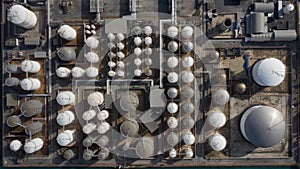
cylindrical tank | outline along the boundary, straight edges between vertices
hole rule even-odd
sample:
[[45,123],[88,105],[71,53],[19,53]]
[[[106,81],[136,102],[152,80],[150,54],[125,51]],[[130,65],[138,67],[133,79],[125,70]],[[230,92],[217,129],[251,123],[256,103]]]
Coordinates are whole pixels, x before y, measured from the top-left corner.
[[142,64],[142,60],[140,58],[136,58],[134,59],[134,63],[136,66],[140,66]]
[[139,158],[142,159],[148,158],[153,155],[154,151],[154,147],[153,140],[149,138],[144,137],[138,141],[138,142],[136,146],[136,153]]
[[76,30],[70,26],[68,25],[63,25],[58,29],[58,33],[60,36],[61,37],[65,39],[71,41],[69,40],[74,40],[76,38],[77,34]]
[[90,66],[92,67],[85,68],[87,69],[85,71],[87,76],[91,78],[94,78],[98,76],[99,72],[98,68],[94,67]]
[[21,88],[26,91],[31,91],[36,90],[40,88],[41,84],[40,80],[35,78],[26,78],[22,80],[21,83]]
[[177,118],[173,117],[169,117],[167,121],[167,124],[169,128],[173,129],[177,127],[178,126],[178,122]]
[[70,160],[75,157],[75,152],[74,154],[73,150],[69,149],[65,151],[64,150],[63,156],[66,160]]
[[40,150],[40,148],[41,150],[44,144],[43,140],[40,138],[35,138],[25,143],[24,147],[24,151],[28,154],[31,154]]
[[193,128],[195,124],[195,120],[194,119],[190,117],[187,117],[182,119],[182,124],[185,129],[189,129]]
[[95,63],[97,63],[99,61],[99,57],[98,54],[97,54],[94,52],[89,52],[85,55],[85,59],[86,58],[88,62]]
[[109,116],[109,112],[107,110],[103,110],[101,111],[97,114],[97,118],[100,120],[106,120]]
[[182,107],[183,109],[186,113],[190,113],[190,114],[194,112],[195,108],[193,104],[194,103],[189,102],[185,103]]
[[37,18],[35,14],[35,13],[20,5],[14,5],[8,9],[8,13],[7,14],[8,20],[17,25],[22,27],[26,29],[30,29],[34,27],[37,23]]
[[141,76],[142,72],[141,69],[135,69],[134,71],[134,75],[137,77]]
[[177,155],[177,153],[175,149],[173,148],[172,147],[169,151],[169,157],[171,158],[175,158]]
[[110,128],[110,126],[108,122],[104,121],[102,122],[98,125],[97,130],[99,134],[103,134],[107,132]]
[[82,116],[83,120],[84,120],[88,121],[92,119],[96,116],[96,112],[93,110],[87,110],[89,111],[85,111]]
[[119,41],[123,41],[125,38],[124,34],[120,33],[119,34],[118,32],[117,37],[119,40]]
[[108,74],[110,77],[114,77],[116,74],[116,72],[112,70],[111,69],[108,73]]
[[193,89],[190,87],[186,87],[188,88],[184,88],[181,92],[182,93],[180,93],[182,98],[187,99],[192,99],[190,98],[194,97],[195,93]]
[[118,70],[117,73],[118,76],[123,77],[125,76],[125,72],[121,70]]
[[58,134],[57,139],[56,137],[57,143],[61,146],[66,146],[73,142],[74,140],[74,131],[68,130],[66,130]]
[[242,94],[246,92],[247,88],[247,86],[243,83],[239,83],[235,86],[235,90],[240,94]]
[[59,58],[64,61],[69,62],[74,61],[76,58],[76,53],[74,49],[70,47],[62,47],[58,50],[58,54],[57,52]]
[[168,104],[167,108],[168,112],[172,114],[177,112],[178,110],[178,105],[176,103],[172,102]]
[[108,41],[114,41],[115,40],[115,36],[111,33],[110,33],[106,35],[108,36],[106,37],[110,40]]
[[110,41],[107,45],[108,49],[113,50],[111,49],[115,48],[115,44],[111,42]]
[[212,135],[209,139],[209,144],[213,150],[217,151],[221,151],[225,149],[227,142],[224,136],[223,136],[219,134],[216,134]]
[[39,63],[36,61],[28,60],[24,60],[23,62],[22,60],[21,66],[21,70],[25,72],[32,73],[37,73],[40,69],[41,68]]
[[87,161],[92,159],[92,158],[94,154],[94,152],[93,151],[89,149],[85,149],[83,153],[83,159]]
[[99,42],[96,37],[92,36],[90,38],[89,36],[86,40],[86,45],[91,48],[94,49],[98,47],[99,43]]
[[121,124],[120,129],[120,133],[124,136],[129,137],[133,137],[137,135],[139,130],[139,126],[137,122],[135,121],[130,120],[126,120]]
[[103,160],[107,159],[110,153],[109,149],[107,148],[102,148],[99,152],[97,156],[98,156],[98,160],[104,161]]
[[83,139],[82,143],[84,147],[88,147],[92,146],[93,142],[94,142],[94,138],[90,137],[92,136],[87,136],[87,137]]
[[59,67],[56,71],[56,75],[60,78],[66,78],[70,76],[71,72],[72,71],[68,68],[64,67]]
[[72,67],[71,73],[72,71],[72,76],[75,78],[80,78],[84,76],[85,72],[85,70],[80,67],[74,67],[73,69]]
[[151,26],[145,26],[144,29],[144,33],[148,36],[150,36],[152,34],[152,30]]
[[19,86],[18,85],[20,84],[20,80],[18,78],[14,77],[9,77],[5,79],[5,85],[9,87]]
[[108,64],[108,65],[110,68],[114,68],[116,65],[117,64],[113,61],[109,61]]
[[287,5],[283,8],[283,12],[284,14],[288,14],[295,9],[294,5],[293,4],[289,4]]
[[183,140],[185,144],[190,145],[195,143],[195,137],[193,133],[191,132],[187,132],[183,134]]
[[173,56],[172,56],[168,58],[167,63],[168,67],[170,68],[174,68],[178,65],[178,61],[179,62],[177,57]]
[[190,38],[193,34],[194,31],[192,27],[190,26],[185,26],[182,30],[181,34],[182,38]]
[[5,71],[8,73],[21,73],[19,71],[19,67],[17,65],[13,64],[8,64],[6,65],[5,66]]
[[182,65],[184,68],[188,68],[192,66],[193,66],[194,62],[194,59],[190,56],[186,57],[182,60]]
[[195,155],[194,154],[193,150],[189,147],[185,149],[185,152],[186,158],[191,158]]
[[132,30],[132,31],[137,35],[142,33],[142,28],[139,26],[134,26]]
[[219,105],[223,105],[227,104],[230,98],[230,96],[227,90],[223,89],[218,89],[217,91],[212,94],[212,98],[213,102],[214,102]]
[[178,50],[178,43],[174,41],[172,41],[168,43],[168,49],[169,51],[174,53],[175,52]]
[[138,46],[142,43],[142,41],[140,37],[135,37],[134,40],[135,45]]
[[167,143],[171,146],[173,147],[179,143],[179,138],[178,134],[177,134],[174,132],[170,132],[167,137]]
[[97,140],[96,143],[99,147],[105,147],[109,142],[109,138],[105,135],[100,136]]
[[104,97],[102,93],[100,92],[94,92],[90,94],[89,94],[87,98],[87,101],[90,106],[96,106],[101,105],[104,101]]
[[232,24],[232,20],[230,18],[226,18],[220,25],[221,30],[224,31],[230,28]]
[[127,92],[123,95],[122,96],[120,100],[120,106],[123,111],[131,112],[135,111],[139,104],[139,99],[137,95],[135,94],[137,93],[131,92]]
[[146,46],[150,46],[152,43],[152,38],[150,37],[146,37],[145,40],[145,44]]
[[152,48],[148,47],[147,46],[144,50],[145,54],[148,56],[152,54]]
[[25,127],[25,133],[29,135],[33,135],[38,133],[42,131],[43,127],[43,124],[41,122],[37,121],[38,122],[33,122],[26,126]]
[[122,52],[117,52],[117,54],[116,54],[118,58],[122,59],[125,58],[125,54]]
[[137,48],[134,49],[134,53],[136,56],[140,56],[142,54],[142,50],[141,49],[137,47]]
[[66,105],[71,104],[75,102],[75,96],[73,92],[69,91],[63,91],[59,93],[58,92],[56,99],[56,100],[58,104],[63,106]]
[[89,134],[95,130],[97,126],[95,123],[88,123],[86,124],[82,127],[82,129],[83,133],[88,134]]
[[174,26],[170,26],[167,31],[168,36],[172,38],[176,37],[178,34],[178,28]]
[[37,115],[41,113],[43,109],[43,104],[38,100],[32,100],[28,101],[22,104],[20,109],[22,114],[26,117],[31,117]]
[[168,97],[173,99],[177,97],[178,95],[178,90],[176,88],[172,87],[168,89],[167,93]]
[[152,59],[149,57],[147,57],[147,59],[146,57],[144,61],[146,66],[151,66],[152,64]]
[[75,116],[73,112],[69,110],[67,110],[63,112],[58,114],[56,118],[56,120],[59,125],[64,126],[70,124],[75,120]]
[[168,82],[170,83],[174,83],[178,82],[178,78],[179,78],[177,73],[175,72],[170,72],[167,77]]
[[189,41],[190,42],[184,42],[182,48],[185,53],[190,52],[192,51],[194,47],[193,43]]
[[21,124],[21,120],[17,115],[13,115],[13,116],[8,117],[6,122],[9,127],[15,127],[19,125],[17,124]]
[[10,146],[10,150],[15,151],[15,152],[21,149],[22,145],[22,143],[18,140],[13,140],[10,144],[9,148]]
[[183,82],[186,83],[190,83],[194,81],[194,74],[190,71],[185,71],[187,72],[183,72],[181,76]]
[[121,50],[122,50],[126,47],[125,46],[122,42],[118,42],[120,43],[117,43],[117,47]]

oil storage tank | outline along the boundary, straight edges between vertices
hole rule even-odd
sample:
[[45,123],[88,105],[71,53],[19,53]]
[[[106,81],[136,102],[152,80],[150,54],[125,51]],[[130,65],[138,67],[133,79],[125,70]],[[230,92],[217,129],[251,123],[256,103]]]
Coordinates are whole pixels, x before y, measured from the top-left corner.
[[59,49],[57,55],[58,53],[58,56],[61,60],[69,62],[74,61],[76,58],[76,53],[74,49],[70,47],[63,47]]
[[70,40],[74,40],[76,38],[77,34],[75,29],[68,25],[62,25],[58,30],[58,34],[63,38],[70,41]]
[[75,102],[75,96],[73,92],[69,91],[63,91],[59,93],[58,94],[56,98],[56,100],[58,104],[63,106],[66,105],[71,104]]
[[41,150],[44,144],[43,140],[40,138],[35,138],[25,143],[24,147],[24,151],[28,154],[31,154],[40,150],[40,148]]
[[21,113],[26,117],[31,117],[37,115],[41,113],[43,109],[43,104],[38,100],[31,100],[29,101],[28,101],[22,104],[20,110],[21,108]]
[[38,122],[33,122],[27,125],[26,124],[25,130],[26,134],[31,135],[37,134],[37,133],[41,132],[43,128],[43,124],[41,122],[37,121]]
[[39,63],[36,61],[29,60],[25,60],[23,61],[22,61],[21,65],[21,69],[22,71],[28,73],[26,72],[31,73],[38,73],[41,67]]
[[7,13],[8,20],[17,25],[26,29],[32,29],[37,23],[37,17],[34,12],[31,11],[24,7],[25,6],[19,5],[14,5],[8,9],[8,15]]

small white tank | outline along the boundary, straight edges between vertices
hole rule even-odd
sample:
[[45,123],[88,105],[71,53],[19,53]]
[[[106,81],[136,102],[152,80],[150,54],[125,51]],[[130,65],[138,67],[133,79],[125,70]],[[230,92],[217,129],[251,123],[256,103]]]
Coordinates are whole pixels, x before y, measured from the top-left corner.
[[144,33],[148,36],[150,36],[152,34],[152,30],[151,26],[145,26],[144,29]]
[[152,59],[149,57],[144,59],[146,60],[144,61],[146,66],[151,66],[152,64]]
[[176,103],[172,102],[168,104],[167,108],[168,112],[172,114],[177,112],[178,110],[178,105]]
[[125,38],[124,34],[120,33],[119,34],[118,32],[117,37],[119,40],[119,41],[123,41]]
[[167,93],[168,97],[173,99],[177,97],[178,95],[178,90],[176,88],[172,87],[168,89]]
[[194,62],[194,59],[190,56],[186,57],[182,60],[182,66],[185,68],[191,68],[189,67],[193,66]]
[[109,116],[109,112],[107,110],[104,110],[100,111],[97,115],[98,120],[106,120]]
[[193,133],[191,132],[186,132],[188,133],[184,133],[183,138],[184,143],[188,145],[191,145],[195,143],[195,137]]
[[87,101],[90,106],[97,106],[101,105],[104,101],[104,97],[102,93],[98,92],[94,92],[90,94],[89,94],[87,98]]
[[98,47],[99,43],[99,42],[96,37],[92,36],[90,38],[89,36],[86,40],[86,45],[91,48],[94,49]]
[[167,77],[169,83],[175,83],[178,81],[178,77],[179,78],[177,73],[175,72],[170,72]]
[[175,149],[173,148],[172,147],[169,151],[169,157],[171,158],[175,158],[177,155],[177,153]]
[[110,68],[114,68],[116,65],[117,64],[113,61],[109,61],[108,64],[108,65]]
[[64,67],[59,67],[56,71],[56,75],[60,78],[66,78],[70,76],[71,72],[72,71],[68,68]]
[[195,108],[193,104],[190,102],[188,102],[183,105],[183,110],[188,113],[190,113],[190,114],[194,112]]
[[117,43],[117,48],[118,46],[119,50],[123,50],[125,47],[125,46],[122,42],[118,42],[120,43]]
[[192,42],[184,42],[182,48],[185,53],[190,52],[193,50],[194,46]]
[[26,91],[31,91],[39,89],[41,85],[41,83],[39,79],[31,78],[26,78],[22,80],[21,83],[21,88]]
[[122,52],[117,52],[117,57],[121,59],[125,58],[125,54]]
[[167,143],[171,146],[173,147],[179,143],[179,138],[178,134],[177,134],[174,132],[170,132],[167,137]]
[[106,35],[108,36],[106,37],[110,40],[108,41],[114,41],[115,40],[115,36],[111,33],[110,33]]
[[191,158],[195,155],[194,154],[193,150],[189,147],[185,149],[185,152],[186,158]]
[[40,138],[35,138],[25,143],[24,147],[24,151],[28,154],[31,154],[40,150],[40,148],[41,150],[44,144],[43,140]]
[[218,89],[217,91],[212,94],[212,98],[213,102],[214,102],[219,105],[223,105],[227,104],[230,98],[230,96],[228,92],[226,91],[228,90],[222,89]]
[[73,112],[68,110],[67,110],[63,112],[58,114],[56,118],[57,123],[62,126],[65,126],[70,124],[75,120],[75,116]]
[[90,78],[94,78],[98,76],[99,75],[99,71],[98,68],[94,67],[91,66],[91,67],[86,68],[85,73],[86,71],[86,75]]
[[58,30],[58,34],[63,38],[70,41],[70,40],[74,40],[76,38],[77,34],[75,29],[68,25],[62,25]]
[[7,14],[8,20],[17,25],[22,27],[26,29],[32,29],[37,23],[37,18],[35,14],[35,13],[20,5],[14,5],[8,9],[8,13]]
[[140,37],[135,37],[134,40],[135,45],[138,46],[142,43],[142,41]]
[[140,56],[142,54],[142,50],[140,48],[136,48],[134,49],[134,53],[136,56]]
[[92,119],[96,116],[96,112],[93,110],[87,110],[89,111],[85,111],[82,116],[83,120],[84,120],[88,121]]
[[178,58],[174,56],[172,56],[168,58],[167,63],[168,67],[171,68],[175,68],[178,64]]
[[224,113],[220,112],[213,112],[208,115],[208,120],[209,124],[215,128],[220,128],[224,126],[226,122],[226,117]]
[[144,50],[145,54],[148,56],[152,54],[152,48],[146,47]]
[[80,78],[84,76],[85,72],[85,70],[80,67],[76,67],[72,68],[71,72],[73,77],[76,78]]
[[167,121],[167,124],[169,128],[173,129],[177,127],[178,126],[178,122],[177,118],[173,117],[169,117]]
[[142,75],[142,73],[141,69],[135,69],[134,71],[134,75],[138,77]]
[[97,53],[93,52],[88,52],[85,56],[86,60],[91,63],[97,63],[99,61],[99,57]]
[[41,68],[39,63],[36,61],[28,60],[24,60],[23,62],[22,60],[21,66],[21,70],[25,72],[31,73],[35,73],[39,72],[40,68]]
[[82,127],[82,129],[83,133],[88,134],[89,134],[95,130],[97,126],[95,123],[88,123]]
[[109,58],[113,58],[117,55],[113,52],[111,51],[109,53],[108,51],[108,56]]
[[13,140],[10,144],[9,148],[10,146],[10,150],[14,151],[15,152],[21,149],[22,145],[22,143],[18,140]]
[[175,38],[178,34],[178,28],[174,26],[170,26],[167,31],[168,36],[172,38]]
[[74,140],[74,133],[75,131],[70,130],[66,130],[58,134],[57,139],[56,137],[57,143],[61,146],[66,146],[73,142]]
[[178,43],[174,41],[172,41],[168,43],[168,49],[169,51],[174,53],[175,52],[178,50]]
[[92,35],[96,35],[97,32],[95,30],[91,30],[91,33]]
[[104,121],[105,122],[101,122],[97,128],[97,130],[99,134],[103,134],[107,132],[110,128],[110,127],[109,123],[108,123]]
[[136,66],[140,66],[142,64],[142,60],[140,58],[136,58],[134,59],[134,63]]
[[121,70],[119,70],[118,69],[117,74],[119,77],[124,77],[125,76],[125,72]]
[[182,38],[190,38],[193,34],[194,31],[192,27],[190,26],[185,26],[182,30],[181,34]]
[[124,68],[125,67],[125,63],[123,61],[119,61],[118,60],[117,65],[119,68]]
[[145,40],[145,44],[146,46],[150,46],[152,43],[152,38],[150,37],[146,37]]
[[116,72],[112,70],[111,69],[108,73],[108,76],[112,77],[116,76]]
[[73,92],[69,91],[63,91],[59,93],[58,92],[56,99],[56,100],[58,104],[63,106],[66,105],[71,104],[75,102],[75,96]]
[[212,135],[209,139],[209,143],[212,149],[216,151],[221,151],[225,149],[227,142],[224,136],[223,136],[219,134],[216,134]]
[[109,144],[109,138],[105,135],[100,136],[97,140],[96,143],[99,147],[103,147],[107,146],[108,142]]
[[181,76],[183,82],[186,83],[190,83],[194,81],[194,74],[190,71],[185,71],[187,72],[183,72]]

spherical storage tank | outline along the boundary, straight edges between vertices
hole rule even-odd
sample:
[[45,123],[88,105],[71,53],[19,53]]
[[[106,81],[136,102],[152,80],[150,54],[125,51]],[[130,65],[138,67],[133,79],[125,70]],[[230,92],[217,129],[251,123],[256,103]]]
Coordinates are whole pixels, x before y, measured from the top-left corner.
[[119,40],[119,41],[123,41],[125,38],[124,34],[120,33],[119,33],[116,35]]
[[11,115],[13,116],[8,117],[6,122],[9,127],[15,127],[19,125],[20,123],[21,125],[21,120],[19,116],[15,115]]
[[219,134],[216,134],[212,135],[209,139],[209,143],[212,149],[216,151],[221,151],[225,149],[227,142],[224,136],[223,136]]
[[175,149],[173,148],[172,147],[169,151],[169,157],[171,158],[175,158],[177,155],[177,153]]
[[114,41],[115,40],[115,36],[111,33],[109,33],[108,35],[107,33],[107,37],[110,41]]
[[89,36],[86,40],[86,45],[91,48],[94,49],[98,47],[99,43],[99,42],[96,37],[92,36],[90,38]]
[[179,78],[177,73],[175,72],[170,72],[167,77],[168,82],[171,83],[175,83],[178,81],[178,77]]
[[142,50],[141,49],[137,47],[137,48],[134,49],[134,53],[136,56],[140,56],[142,54]]
[[146,37],[145,40],[145,45],[150,46],[152,43],[152,38],[150,37]]
[[178,125],[178,120],[174,117],[169,117],[167,121],[168,127],[172,129],[176,128]]
[[90,66],[91,67],[86,68],[85,73],[86,71],[86,75],[90,78],[94,78],[98,76],[99,72],[98,68]]
[[154,151],[154,145],[152,140],[148,138],[144,137],[137,143],[136,148],[136,153],[139,158],[142,159],[148,158],[153,155]]
[[223,105],[227,104],[230,98],[230,96],[228,92],[226,91],[228,90],[222,89],[218,89],[217,91],[212,94],[212,98],[213,102],[219,105]]
[[175,68],[178,64],[178,58],[174,56],[172,56],[168,58],[167,63],[168,67],[171,68]]
[[97,115],[98,120],[106,120],[109,116],[109,112],[107,110],[104,110],[100,111]]
[[65,67],[58,67],[60,68],[56,69],[56,75],[60,78],[66,78],[70,76],[71,72],[71,70]]
[[118,42],[120,43],[117,43],[117,47],[121,50],[122,50],[126,47],[125,46],[122,42]]
[[193,150],[189,147],[185,149],[186,158],[191,158],[195,155],[194,154]]
[[82,127],[82,129],[83,133],[88,134],[89,134],[95,130],[97,126],[95,123],[88,123],[86,124]]
[[135,37],[134,40],[135,45],[138,46],[142,43],[142,41],[140,37]]
[[22,80],[21,83],[21,88],[26,91],[31,91],[36,90],[40,88],[41,84],[40,80],[35,78],[26,78]]
[[183,134],[183,140],[185,144],[190,145],[194,144],[195,142],[195,137],[193,133],[191,132],[187,132]]
[[213,112],[209,114],[207,119],[208,119],[209,124],[215,128],[220,128],[224,126],[226,122],[226,117],[224,113],[220,112]]
[[28,135],[34,135],[42,131],[43,127],[43,124],[41,122],[37,121],[38,122],[33,122],[25,126],[25,133]]
[[183,82],[186,83],[190,83],[194,81],[194,74],[190,71],[185,71],[187,72],[183,72],[181,77]]
[[122,52],[117,52],[117,54],[116,54],[118,58],[122,59],[125,58],[125,54]]
[[63,91],[59,93],[58,92],[56,99],[56,100],[58,104],[63,106],[66,105],[71,104],[75,102],[75,96],[73,92],[69,91]]
[[130,120],[126,120],[121,124],[120,129],[120,131],[123,136],[129,137],[133,137],[137,135],[139,130],[139,126],[137,122],[135,121]]
[[286,66],[279,60],[275,58],[268,58],[259,61],[255,63],[252,69],[252,75],[253,79],[258,85],[265,86],[276,86],[282,83],[285,78]]
[[194,31],[192,27],[190,26],[185,26],[182,30],[181,34],[182,38],[190,38],[193,34]]
[[185,112],[190,113],[190,114],[194,112],[195,108],[193,104],[194,103],[188,102],[186,103],[182,106],[182,107]]
[[72,68],[71,72],[73,77],[75,78],[79,78],[84,76],[85,72],[85,70],[79,67],[76,67]]
[[18,86],[20,84],[20,80],[18,78],[14,77],[9,77],[5,79],[5,85],[9,87]]
[[179,138],[178,134],[177,134],[174,132],[170,132],[167,137],[167,142],[170,146],[174,146],[178,144],[179,142]]
[[178,105],[176,103],[172,102],[168,104],[167,108],[168,112],[172,114],[177,112],[178,110]]
[[194,59],[190,56],[186,57],[182,60],[182,65],[184,68],[188,68],[192,66],[193,66],[194,62]]
[[110,124],[108,122],[104,121],[103,121],[98,125],[97,130],[97,131],[99,134],[103,134],[107,132],[110,128]]
[[174,53],[175,52],[178,50],[178,43],[174,41],[172,41],[168,43],[168,49],[169,51]]
[[58,57],[62,60],[68,62],[74,61],[76,58],[76,53],[74,49],[70,47],[61,47],[58,52]]
[[85,111],[82,115],[83,120],[87,120],[86,121],[93,119],[96,115],[96,114],[95,110],[87,110],[89,111]]
[[28,154],[31,154],[40,150],[40,148],[41,150],[44,144],[43,140],[40,138],[35,138],[25,143],[24,147],[24,151]]
[[169,98],[173,98],[173,99],[177,97],[178,95],[178,90],[176,88],[172,87],[173,88],[169,88],[167,92],[167,94]]
[[62,126],[64,126],[70,124],[75,120],[75,116],[73,112],[68,110],[67,110],[63,112],[58,114],[56,118],[57,123]]
[[195,124],[195,120],[194,119],[190,117],[187,117],[182,119],[182,124],[185,129],[189,129],[193,128],[193,127]]
[[191,52],[193,50],[194,46],[192,42],[184,42],[182,47],[183,51],[187,53],[187,52]]
[[15,151],[15,152],[21,149],[22,145],[22,143],[18,140],[14,140],[10,143],[9,148],[10,146],[10,150]]
[[259,105],[257,106],[253,106],[246,110],[242,116],[240,123],[240,127],[242,134],[244,138],[257,147],[262,147],[264,148],[273,146],[279,143],[283,138],[285,133],[286,125],[283,114],[273,107]]
[[152,49],[150,47],[146,47],[144,50],[145,54],[148,56],[152,54]]
[[74,140],[74,131],[68,130],[66,130],[58,134],[57,139],[56,137],[57,143],[61,146],[66,146],[73,142]]
[[23,116],[24,115],[26,117],[31,117],[37,115],[41,113],[43,109],[43,104],[38,100],[30,100],[22,104],[20,109]]
[[39,63],[37,61],[25,60],[23,62],[22,60],[21,66],[21,70],[24,72],[33,73],[37,73],[40,69],[41,68]]
[[99,61],[99,57],[98,54],[97,54],[94,52],[89,52],[85,55],[85,59],[86,58],[88,62],[93,63],[97,63]]
[[170,26],[167,31],[168,36],[172,38],[176,37],[178,34],[178,28],[174,26]]
[[37,23],[37,19],[36,14],[26,8],[20,5],[14,5],[8,9],[8,13],[7,14],[8,20],[17,25],[22,27],[26,29],[30,29],[34,27]]
[[100,92],[94,92],[90,94],[89,94],[87,98],[87,101],[90,106],[96,106],[101,105],[104,101],[104,97],[102,93]]
[[294,5],[293,4],[289,4],[287,5],[283,8],[283,12],[284,14],[288,14],[295,9]]
[[148,36],[150,36],[152,34],[152,30],[151,26],[145,26],[144,29],[145,34]]
[[58,30],[58,34],[63,38],[70,41],[70,40],[74,40],[76,38],[77,34],[75,29],[68,25],[62,25]]

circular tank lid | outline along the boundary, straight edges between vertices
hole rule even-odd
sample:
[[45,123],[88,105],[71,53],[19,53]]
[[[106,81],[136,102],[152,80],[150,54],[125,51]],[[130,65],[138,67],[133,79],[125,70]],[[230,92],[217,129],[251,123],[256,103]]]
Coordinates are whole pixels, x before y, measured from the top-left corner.
[[183,72],[181,78],[182,76],[182,81],[185,83],[190,83],[194,81],[194,74],[190,71],[186,71],[188,72]]
[[169,157],[171,158],[175,158],[177,155],[177,153],[175,149],[173,148],[172,147],[169,151]]
[[152,34],[152,30],[151,26],[145,26],[144,29],[145,34],[148,36]]
[[184,127],[184,128],[189,129],[193,128],[195,124],[195,123],[194,119],[190,117],[187,117],[182,119],[182,123]]
[[142,159],[147,158],[148,158],[153,155],[154,151],[154,147],[153,142],[151,139],[143,137],[137,144],[136,147],[136,153],[138,157]]
[[61,113],[58,114],[56,118],[58,124],[62,126],[64,126],[70,124],[75,118],[74,113],[72,111],[66,110],[68,111],[65,111]]
[[168,50],[171,52],[176,52],[178,49],[178,43],[174,41],[172,41],[168,43]]
[[122,50],[126,47],[125,46],[122,42],[118,42],[120,43],[117,43],[117,47],[121,50]]
[[132,27],[134,28],[132,29],[135,34],[141,34],[142,32],[142,28],[139,26],[134,26],[136,27]]
[[146,55],[148,56],[152,54],[152,48],[148,47],[147,46],[144,50]]
[[83,159],[87,161],[92,159],[92,158],[94,154],[94,152],[93,151],[89,149],[85,149],[83,153]]
[[97,142],[96,142],[98,146],[103,147],[107,146],[108,142],[109,144],[109,138],[105,135],[100,136],[97,140]]
[[193,150],[189,147],[185,149],[185,153],[187,158],[191,158],[195,155],[194,154]]
[[99,43],[99,42],[96,37],[92,36],[91,36],[87,38],[86,41],[86,45],[91,48],[94,49],[98,47]]
[[10,127],[15,127],[19,125],[17,124],[21,124],[21,120],[20,119],[17,115],[13,115],[13,116],[8,117],[6,123],[7,121],[7,125]]
[[89,121],[89,120],[93,119],[96,115],[96,114],[95,110],[87,110],[89,111],[85,111],[82,116],[83,120]]
[[57,103],[60,105],[65,105],[73,103],[75,100],[74,101],[75,97],[75,96],[72,92],[68,91],[64,91],[66,92],[62,92],[58,93],[57,97],[56,98]]
[[123,41],[125,38],[124,34],[120,33],[119,34],[118,32],[117,37],[119,40],[119,41]]
[[178,95],[178,90],[176,88],[172,87],[168,89],[167,93],[168,97],[173,99],[177,97]]
[[142,43],[142,41],[140,37],[135,37],[134,40],[135,45],[138,46]]
[[208,117],[209,122],[212,126],[216,128],[220,128],[224,126],[226,122],[226,117],[224,113],[218,112],[215,112],[211,113]]
[[85,56],[88,62],[95,63],[97,63],[99,61],[99,57],[98,54],[97,54],[94,52],[88,52]]
[[65,67],[59,67],[56,71],[57,76],[61,78],[69,77],[69,76],[71,72],[71,70]]
[[113,61],[109,61],[108,64],[109,67],[112,68],[116,66],[116,63]]
[[182,97],[185,99],[191,99],[195,94],[194,90],[192,88],[188,87],[184,89],[183,89],[181,93]]
[[152,38],[150,37],[146,37],[145,40],[145,45],[149,46],[150,45],[152,44]]
[[134,49],[134,53],[136,56],[140,56],[142,52],[142,50],[141,49],[137,47],[137,48]]
[[25,22],[26,18],[27,20],[28,15],[26,9],[26,8],[21,5],[13,5],[13,6],[9,8],[8,13],[9,14],[7,14],[10,21],[16,24],[20,24],[24,22]]
[[94,92],[90,94],[89,93],[87,100],[89,105],[92,106],[96,106],[101,105],[104,101],[104,97],[102,93],[98,92]]
[[108,35],[107,33],[107,37],[110,41],[114,41],[115,40],[115,36],[111,33],[109,33]]
[[10,146],[10,150],[15,151],[21,150],[19,149],[22,147],[22,143],[18,140],[13,140],[10,144],[9,148]]
[[189,52],[193,50],[194,46],[192,42],[184,42],[183,45],[183,49],[185,52]]
[[178,64],[178,58],[174,56],[172,56],[168,58],[167,63],[168,67],[171,68],[175,68]]
[[118,58],[122,59],[125,58],[125,54],[122,52],[117,52],[117,54],[116,54]]
[[190,26],[185,26],[182,30],[181,34],[183,38],[190,38],[193,34],[194,31],[192,27]]
[[176,37],[178,34],[178,28],[174,26],[170,26],[167,31],[168,36],[172,38]]
[[169,117],[167,121],[168,127],[172,129],[176,128],[178,125],[178,120],[174,117]]
[[193,66],[194,62],[194,59],[190,56],[186,57],[182,60],[182,65],[184,68],[188,68],[192,66]]
[[134,71],[134,75],[138,77],[141,76],[142,72],[141,69],[135,69]]
[[92,123],[88,123],[82,127],[82,129],[83,133],[88,134],[89,134],[95,130],[97,126],[95,125],[97,124]]
[[135,111],[139,104],[139,100],[138,96],[134,93],[130,92],[125,93],[121,98],[120,101],[120,105],[123,110],[126,111],[130,112]]
[[218,89],[217,91],[213,93],[212,98],[215,103],[219,105],[223,105],[227,104],[230,98],[230,96],[227,90],[223,89]]
[[99,134],[103,134],[107,132],[110,128],[110,126],[108,122],[105,121],[101,122],[102,123],[98,126],[97,130]]
[[73,69],[72,67],[71,73],[72,71],[72,76],[76,78],[82,77],[84,75],[85,71],[85,70],[79,67],[74,67]]
[[193,113],[195,109],[194,105],[192,103],[188,102],[183,105],[183,110],[188,113]]
[[147,66],[151,66],[152,64],[152,59],[148,57],[149,58],[145,58],[145,65]]
[[195,136],[190,132],[188,132],[183,135],[183,139],[185,144],[190,145],[195,143]]
[[169,83],[175,83],[178,81],[178,77],[179,78],[177,73],[175,72],[170,72],[167,77]]
[[98,68],[94,67],[91,66],[91,67],[86,68],[86,75],[91,78],[94,78],[98,76],[99,72]]
[[97,118],[100,120],[106,120],[109,116],[109,112],[107,110],[103,110],[101,111],[97,114]]
[[142,60],[140,58],[136,58],[134,59],[134,63],[136,66],[140,66],[142,64]]
[[126,120],[121,124],[120,129],[120,131],[123,136],[129,137],[133,137],[137,135],[139,130],[139,126],[137,122],[135,121],[130,120]]
[[123,68],[125,67],[125,63],[122,61],[118,61],[117,64],[118,67]]
[[210,145],[212,149],[216,151],[220,151],[224,150],[224,149],[226,146],[227,142],[224,136],[223,136],[219,134],[213,134],[215,135],[211,136],[210,141]]
[[58,144],[61,146],[66,146],[72,142],[73,141],[73,137],[72,133],[69,133],[71,132],[67,130],[63,132],[58,134],[57,139],[56,139]]
[[172,102],[168,104],[167,109],[169,113],[173,113],[172,114],[177,112],[178,110],[178,105],[176,103]]
[[169,145],[174,146],[178,144],[179,142],[179,138],[178,134],[177,134],[174,132],[170,132],[168,136],[167,137],[167,141]]

